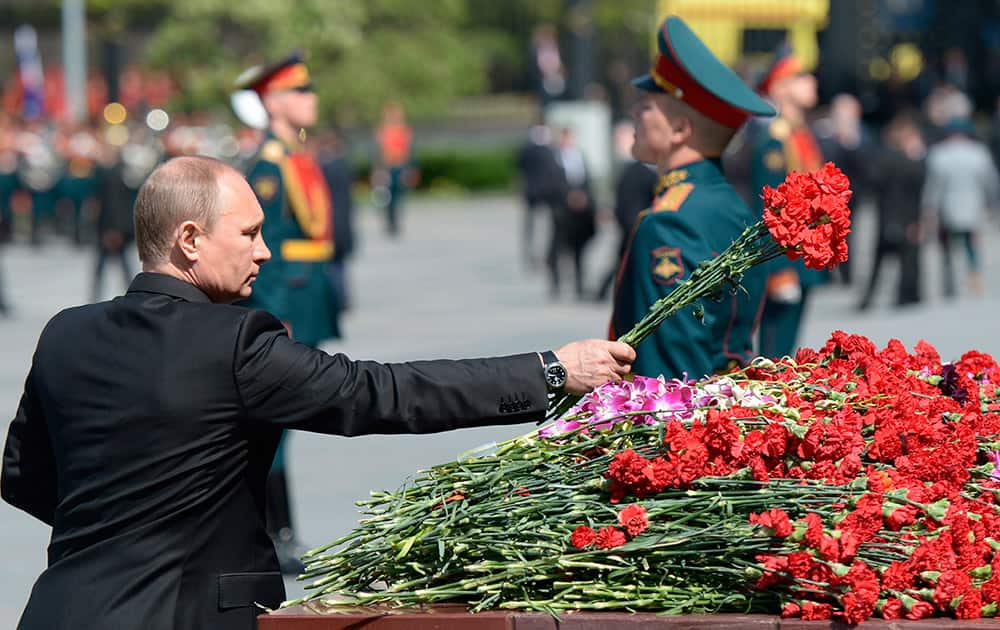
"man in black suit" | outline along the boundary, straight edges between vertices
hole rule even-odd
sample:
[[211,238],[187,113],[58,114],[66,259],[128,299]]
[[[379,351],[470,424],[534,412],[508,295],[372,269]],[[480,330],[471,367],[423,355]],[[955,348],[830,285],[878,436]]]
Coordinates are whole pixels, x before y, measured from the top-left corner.
[[47,567],[36,582],[19,627],[25,630],[86,627],[122,630],[252,630],[260,604],[274,608],[285,595],[275,551],[264,527],[264,481],[283,428],[344,435],[438,432],[462,427],[525,422],[544,417],[548,384],[577,394],[627,373],[635,353],[623,344],[595,340],[572,342],[554,353],[529,353],[500,358],[384,364],[331,355],[290,340],[282,323],[267,312],[230,305],[249,296],[259,268],[271,255],[260,234],[264,215],[250,187],[239,173],[210,158],[181,157],[165,163],[150,176],[139,192],[135,208],[136,242],[144,267],[125,295],[108,302],[68,309],[53,317],[41,335],[18,411],[10,427],[3,458],[2,497],[53,527]]

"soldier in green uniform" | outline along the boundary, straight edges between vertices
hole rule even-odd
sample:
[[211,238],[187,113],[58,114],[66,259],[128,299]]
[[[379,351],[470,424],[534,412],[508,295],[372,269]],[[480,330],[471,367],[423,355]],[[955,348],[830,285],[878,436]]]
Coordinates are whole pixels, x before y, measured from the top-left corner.
[[[758,85],[758,91],[770,99],[778,108],[778,116],[762,125],[755,133],[751,169],[751,186],[754,208],[759,218],[764,209],[760,191],[766,185],[777,187],[790,171],[808,172],[821,168],[823,161],[818,142],[806,122],[805,113],[817,103],[817,87],[815,77],[803,71],[801,63],[789,47],[781,47]],[[759,353],[767,358],[794,355],[798,346],[797,340],[801,322],[811,289],[827,281],[830,272],[807,269],[801,260],[793,262],[782,257],[770,264],[767,283],[765,307],[761,315]]]
[[[255,67],[245,72],[237,82],[237,88],[255,90],[268,114],[269,129],[255,158],[251,162],[246,176],[266,215],[261,234],[273,253],[269,263],[262,267],[247,306],[267,310],[284,322],[291,336],[301,343],[315,347],[327,339],[339,337],[338,310],[325,271],[333,257],[332,206],[330,193],[317,159],[302,147],[302,131],[316,123],[317,106],[308,71],[300,55],[296,53],[272,65]],[[283,573],[297,573],[302,570],[291,514],[285,462],[286,433],[276,454],[267,485],[268,529],[275,541]]]
[[[615,339],[638,323],[655,301],[668,294],[702,262],[722,252],[756,218],[724,177],[720,157],[733,135],[751,115],[773,115],[773,109],[715,57],[679,17],[668,17],[658,32],[658,55],[650,73],[632,82],[644,93],[633,114],[636,122],[636,139],[632,152],[637,160],[655,164],[660,175],[653,205],[637,218],[618,273],[610,334]],[[722,294],[720,301],[706,301],[701,319],[692,311],[680,312],[639,345],[633,370],[641,375],[695,378],[741,365],[752,358],[752,333],[762,300],[764,274],[751,271],[742,281],[745,290]]]

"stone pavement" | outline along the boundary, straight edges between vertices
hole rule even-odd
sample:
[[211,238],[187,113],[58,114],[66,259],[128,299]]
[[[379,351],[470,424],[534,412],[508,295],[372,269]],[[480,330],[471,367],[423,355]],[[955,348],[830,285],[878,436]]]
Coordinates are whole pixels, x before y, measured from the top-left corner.
[[[380,216],[369,210],[358,216],[360,248],[350,272],[355,306],[344,321],[346,339],[325,346],[328,351],[342,351],[355,358],[398,361],[426,358],[483,356],[553,348],[576,338],[604,336],[610,308],[608,303],[578,303],[567,296],[550,301],[543,274],[526,271],[519,258],[520,210],[516,198],[491,197],[483,199],[415,200],[405,209],[403,238],[393,241],[382,234]],[[393,489],[417,469],[447,460],[473,447],[528,431],[532,425],[514,427],[473,429],[438,435],[344,438],[298,433],[290,440],[290,469],[295,513],[302,542],[315,547],[348,531],[358,521],[353,502],[374,489]],[[853,310],[860,288],[834,286],[818,291],[810,309],[802,342],[821,346],[831,330],[839,328],[869,335],[881,344],[895,335],[910,346],[922,337],[935,344],[947,359],[973,347],[999,356],[1000,266],[1000,235],[993,225],[987,235],[986,293],[980,298],[965,297],[946,303],[940,296],[936,247],[930,246],[925,257],[925,304],[897,311],[888,306],[895,271],[885,274],[876,307],[862,316]],[[0,250],[6,293],[16,312],[0,324],[0,407],[12,418],[37,337],[46,320],[60,308],[86,301],[94,253],[54,242],[37,251],[21,245]],[[48,528],[4,504],[0,509],[4,569],[0,575],[0,628],[13,627],[35,578],[44,566]],[[615,227],[603,225],[589,252],[590,283],[605,272],[616,244]],[[860,281],[866,278],[872,217],[862,214],[857,220],[857,242],[853,256]],[[113,267],[105,280],[109,292],[119,289],[119,276]],[[302,585],[289,580],[289,597],[301,595]]]

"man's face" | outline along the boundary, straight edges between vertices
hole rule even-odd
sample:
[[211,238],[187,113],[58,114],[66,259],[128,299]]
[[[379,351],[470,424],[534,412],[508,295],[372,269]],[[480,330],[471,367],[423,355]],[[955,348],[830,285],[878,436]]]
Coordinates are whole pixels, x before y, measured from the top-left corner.
[[784,79],[785,83],[782,87],[787,91],[788,97],[795,105],[803,110],[810,110],[815,107],[818,101],[818,86],[815,76],[809,73],[803,73]]
[[315,93],[311,91],[303,92],[291,90],[285,94],[286,106],[286,115],[290,124],[295,127],[302,128],[309,128],[315,125],[317,121],[317,99]]
[[211,229],[197,236],[198,258],[192,269],[196,276],[198,286],[216,303],[229,303],[250,297],[253,285],[262,264],[271,258],[271,254],[262,237],[261,230],[264,214],[251,188],[243,178],[233,173],[226,173],[220,182],[220,215]]
[[646,92],[644,92],[631,110],[635,124],[635,141],[631,149],[632,155],[637,161],[653,164],[657,163],[669,155],[675,146],[672,140],[675,131],[660,101],[668,97]]
[[311,91],[284,90],[270,93],[265,98],[265,105],[271,117],[285,120],[291,126],[297,128],[309,128],[315,125],[317,121],[317,99],[315,93]]

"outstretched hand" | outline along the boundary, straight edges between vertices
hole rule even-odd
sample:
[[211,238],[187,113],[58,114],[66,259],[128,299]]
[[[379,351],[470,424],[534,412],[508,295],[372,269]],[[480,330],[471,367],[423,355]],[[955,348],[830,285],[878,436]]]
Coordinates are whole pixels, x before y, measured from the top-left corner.
[[635,350],[626,343],[596,339],[590,339],[572,342],[555,351],[557,357],[566,369],[567,375],[565,390],[569,394],[582,395],[609,381],[620,382],[631,370],[631,364],[635,359]]

